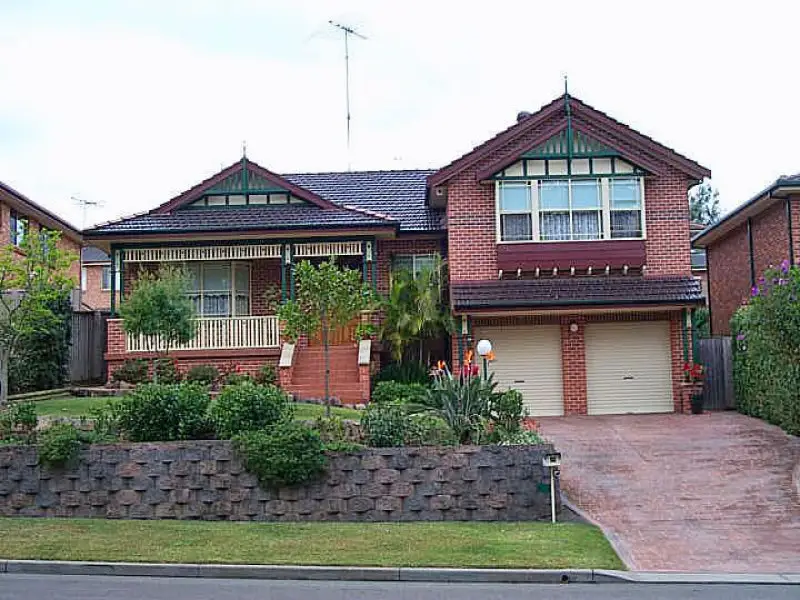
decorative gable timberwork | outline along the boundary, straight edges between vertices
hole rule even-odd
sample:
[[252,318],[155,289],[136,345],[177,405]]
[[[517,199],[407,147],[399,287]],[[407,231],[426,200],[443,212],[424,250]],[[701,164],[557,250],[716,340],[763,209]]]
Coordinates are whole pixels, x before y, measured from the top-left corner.
[[[555,158],[578,157],[602,157],[619,156],[619,151],[579,131],[572,131],[564,129],[543,143],[536,146],[523,154],[521,158]],[[569,142],[572,137],[572,147],[570,151]]]

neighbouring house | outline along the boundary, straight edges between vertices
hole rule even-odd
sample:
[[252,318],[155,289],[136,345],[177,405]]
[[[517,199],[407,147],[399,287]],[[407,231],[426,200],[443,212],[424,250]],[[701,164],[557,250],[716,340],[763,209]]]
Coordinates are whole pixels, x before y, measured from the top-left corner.
[[[451,306],[459,327],[451,340],[453,368],[458,369],[479,338],[491,340],[496,358],[489,366],[500,386],[519,388],[532,415],[684,411],[687,402],[682,367],[693,355],[692,309],[704,303],[700,283],[692,276],[687,189],[711,174],[704,167],[566,94],[532,114],[521,112],[515,124],[440,170],[343,172],[278,175],[245,158],[145,214],[115,221],[84,232],[89,241],[111,255],[111,311],[116,311],[114,272],[121,272],[121,303],[139,273],[164,263],[185,264],[194,281],[191,293],[200,316],[197,338],[174,353],[182,369],[201,362],[252,370],[281,358],[281,384],[299,396],[320,396],[323,378],[318,342],[303,340],[293,354],[281,353],[281,331],[269,298],[286,299],[294,293],[294,265],[301,260],[322,260],[332,255],[363,273],[364,279],[385,294],[393,266],[423,265],[438,253],[447,259]],[[345,331],[335,348],[333,394],[350,403],[369,399],[369,383],[363,357]],[[107,357],[111,373],[125,358],[145,356],[142,340],[126,335],[119,319],[109,321]]]
[[65,220],[27,197],[6,184],[0,181],[0,245],[13,245],[19,247],[27,235],[36,235],[43,230],[59,231],[61,235],[59,242],[61,248],[74,254],[75,258],[69,273],[75,280],[76,288],[73,297],[73,305],[77,308],[80,304],[79,283],[80,273],[80,254],[83,241],[80,231]]
[[[702,291],[706,304],[708,304],[708,281],[706,251],[701,248],[691,248],[691,270],[693,275],[701,284]],[[705,224],[693,222],[690,225],[690,237],[693,238],[705,229]]]
[[[110,256],[102,250],[94,246],[87,246],[82,249],[81,256],[81,306],[83,310],[109,310],[111,306],[111,263]],[[119,301],[120,273],[117,271],[115,288],[117,302]]]
[[707,251],[707,259],[711,331],[713,335],[730,335],[730,319],[739,307],[743,305],[751,295],[751,290],[765,270],[771,266],[779,266],[784,259],[795,265],[800,247],[800,174],[781,177],[693,239],[693,247]]

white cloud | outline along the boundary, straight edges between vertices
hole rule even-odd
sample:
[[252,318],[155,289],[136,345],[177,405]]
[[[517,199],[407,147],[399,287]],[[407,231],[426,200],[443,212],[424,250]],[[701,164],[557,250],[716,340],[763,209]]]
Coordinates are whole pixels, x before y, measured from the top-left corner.
[[0,97],[0,178],[79,224],[81,211],[69,199],[71,194],[106,203],[90,220],[102,220],[151,208],[237,159],[244,138],[251,158],[274,170],[286,172],[345,168],[342,39],[326,23],[331,17],[357,26],[369,39],[352,41],[353,165],[357,168],[404,168],[443,165],[513,122],[518,110],[533,110],[561,93],[563,73],[569,73],[571,91],[585,101],[711,168],[725,208],[732,208],[782,173],[800,171],[795,144],[800,134],[800,121],[784,116],[787,100],[798,96],[791,26],[798,10],[767,1],[746,12],[729,4],[722,9],[698,3],[584,2],[563,3],[499,2],[477,9],[457,2],[326,2],[264,3],[252,1],[230,2],[126,3],[116,13],[104,3],[83,3],[65,16],[56,5],[0,14],[0,78],[7,93]]

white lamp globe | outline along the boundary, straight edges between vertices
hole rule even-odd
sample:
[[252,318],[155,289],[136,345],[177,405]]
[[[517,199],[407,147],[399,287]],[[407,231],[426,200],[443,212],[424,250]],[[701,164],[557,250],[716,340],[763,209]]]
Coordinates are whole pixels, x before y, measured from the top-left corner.
[[492,345],[490,341],[486,339],[481,339],[477,344],[476,349],[478,354],[482,357],[484,357],[489,354],[492,350]]

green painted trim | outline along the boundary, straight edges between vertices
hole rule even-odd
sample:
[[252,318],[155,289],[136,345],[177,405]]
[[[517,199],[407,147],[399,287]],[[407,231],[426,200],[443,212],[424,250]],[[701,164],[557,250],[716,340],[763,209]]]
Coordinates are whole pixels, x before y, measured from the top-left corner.
[[124,284],[125,286],[124,277],[125,270],[124,255],[124,248],[120,246],[119,251],[119,262],[120,266],[119,271],[119,305],[121,309],[124,301]]
[[495,175],[489,178],[489,180],[498,181],[522,181],[543,180],[556,179],[554,180],[574,179],[624,178],[647,176],[647,172],[635,170],[633,173],[594,173],[584,174],[562,175],[551,175],[513,176]]
[[366,253],[366,242],[361,242],[362,254],[362,282],[366,283],[368,279],[368,267]]
[[378,273],[377,265],[378,261],[378,248],[377,239],[373,237],[372,240],[373,251],[372,252],[372,278],[373,288],[377,293],[378,287],[378,283],[377,279]]
[[686,317],[687,313],[686,309],[682,309],[681,314],[681,324],[683,344],[683,352],[684,364],[688,362],[688,357],[689,356],[688,349],[688,336],[686,322]]
[[290,274],[290,298],[292,301],[295,300],[295,288],[296,280],[295,282],[294,255],[294,249],[293,245],[290,245],[290,262],[289,266]]
[[110,257],[111,261],[110,268],[110,275],[111,279],[110,284],[111,299],[110,304],[110,313],[112,317],[116,317],[117,313],[116,300],[116,259],[117,245],[111,245],[110,250]]
[[249,174],[247,166],[247,161],[246,156],[243,155],[242,160],[242,183],[243,181],[242,189],[244,194],[247,195],[249,192]]
[[690,311],[691,325],[691,332],[692,336],[691,342],[693,363],[699,362],[699,348],[698,335],[696,325],[696,309],[692,308]]
[[281,278],[281,303],[284,304],[287,298],[287,284],[286,271],[287,267],[284,260],[285,254],[286,245],[282,243],[280,246],[281,250],[280,262]]

